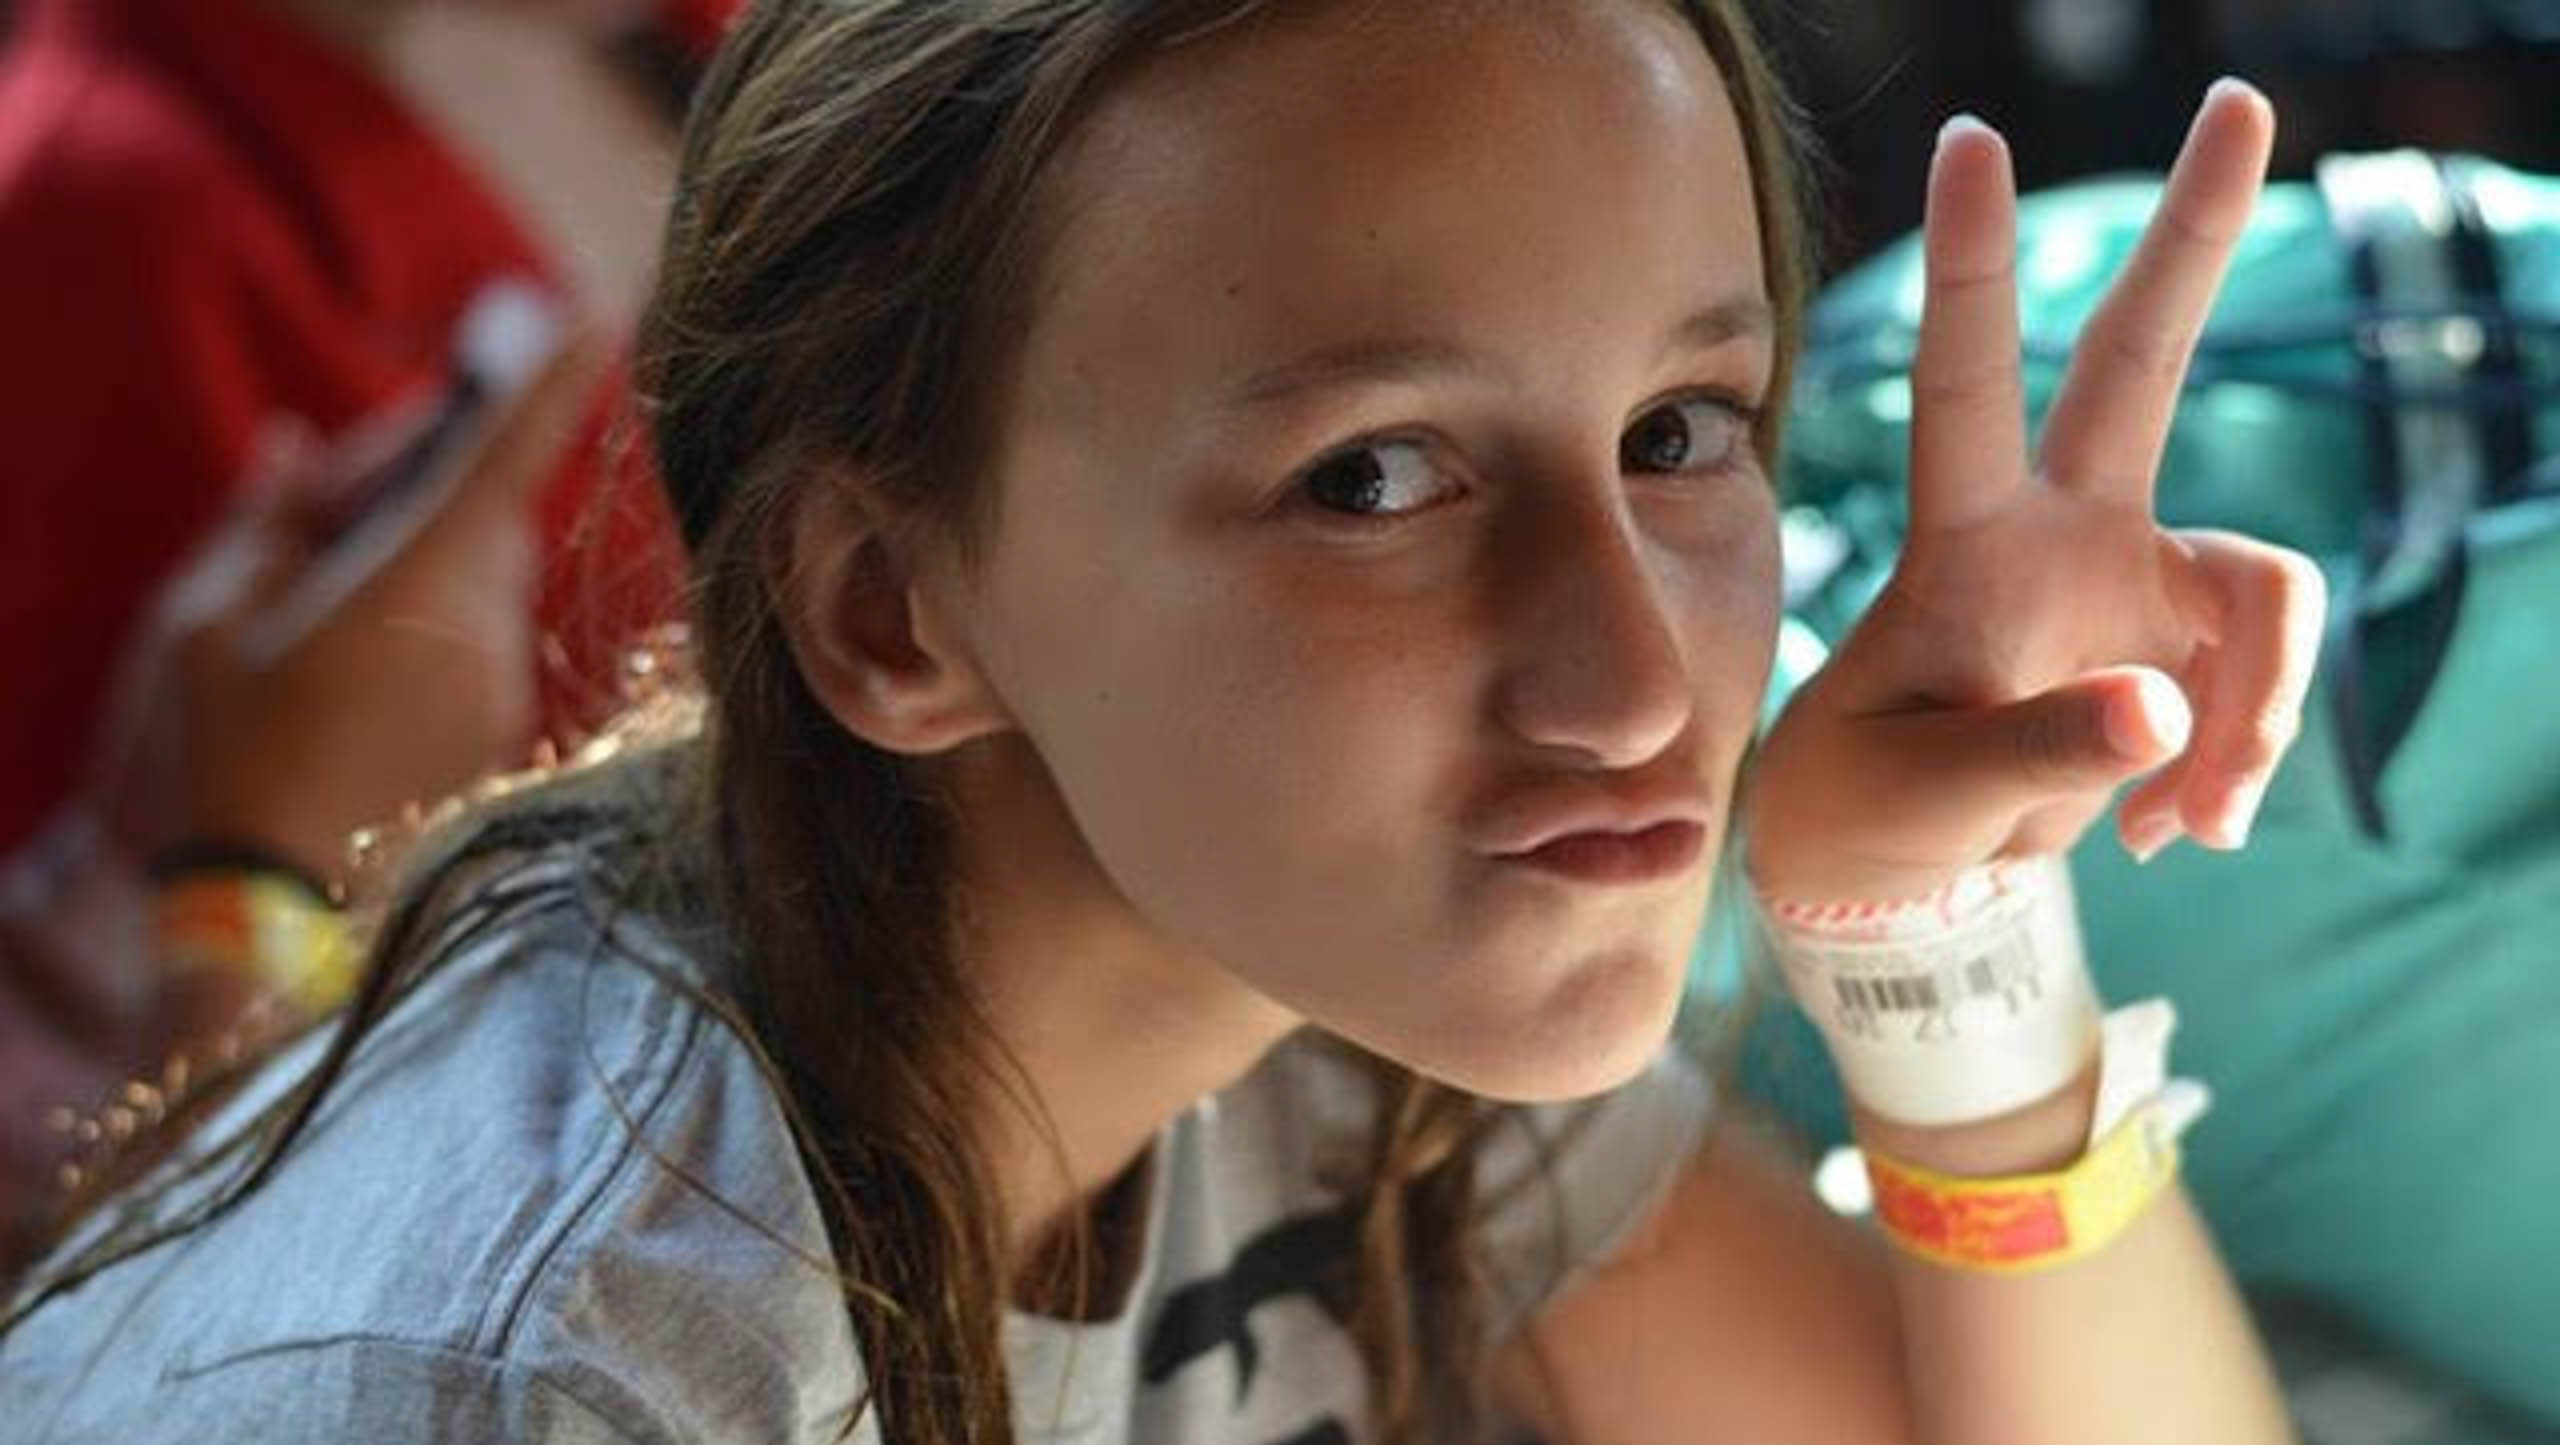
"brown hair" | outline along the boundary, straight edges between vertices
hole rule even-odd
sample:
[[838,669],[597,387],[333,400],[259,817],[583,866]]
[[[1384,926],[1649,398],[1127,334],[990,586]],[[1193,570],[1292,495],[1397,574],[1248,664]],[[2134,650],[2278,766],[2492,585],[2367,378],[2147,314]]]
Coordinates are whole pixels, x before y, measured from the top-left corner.
[[[949,957],[948,811],[911,766],[847,733],[808,690],[777,624],[776,533],[793,490],[824,465],[858,474],[891,514],[936,527],[968,555],[993,507],[976,439],[989,435],[1011,322],[1029,303],[1044,238],[1038,183],[1099,88],[1136,58],[1262,7],[1264,0],[769,0],[750,13],[696,99],[659,287],[644,327],[641,365],[666,483],[696,549],[704,666],[715,698],[709,733],[729,901],[751,944],[738,987],[748,1016],[823,1130],[815,1161],[844,1269],[869,1287],[854,1297],[884,1433],[899,1440],[1009,1439],[998,1326],[1009,1283],[983,1162],[967,1149],[969,1111],[1004,1082],[1002,1060]],[[1471,1099],[1382,1065],[1379,1128],[1363,1212],[1359,1337],[1388,1439],[1414,1439],[1438,1410],[1467,1404],[1479,1319],[1469,1243]],[[1794,347],[1804,276],[1790,115],[1735,0],[1681,2],[1725,80],[1749,151],[1783,368]]]
[[[644,814],[654,859],[612,853],[660,881],[655,894],[721,921],[723,998],[707,998],[769,1063],[816,1183],[884,1440],[938,1444],[1013,1438],[998,1327],[1017,1284],[972,1120],[1027,1091],[975,1007],[955,958],[950,811],[921,769],[848,733],[806,686],[778,623],[780,531],[796,489],[822,470],[858,476],[895,515],[939,528],[968,555],[993,506],[973,439],[989,434],[1010,324],[1029,303],[1044,236],[1038,184],[1097,92],[1135,60],[1280,0],[758,0],[707,75],[691,115],[659,283],[643,323],[638,373],[664,480],[693,552],[699,661],[710,698],[700,746],[660,776],[691,780],[677,810]],[[1487,1308],[1473,1251],[1473,1144],[1485,1113],[1473,1099],[1377,1059],[1378,1116],[1354,1202],[1360,1253],[1353,1332],[1370,1373],[1381,1436],[1402,1442],[1471,1433]],[[367,1031],[430,966],[425,941],[451,938],[452,864],[565,836],[627,828],[629,813],[572,775],[498,807],[418,874],[381,936],[368,977],[320,1065],[258,1128],[235,1186],[176,1228],[212,1218],[272,1168]],[[1772,398],[1783,398],[1808,269],[1797,192],[1798,130],[1737,0],[1664,0],[1692,22],[1731,94],[1750,162],[1778,344]],[[19,1311],[172,1231],[108,1240],[54,1275]],[[1061,1274],[1082,1281],[1088,1240],[1078,1232]],[[1778,406],[1770,406],[1757,444],[1774,457]]]

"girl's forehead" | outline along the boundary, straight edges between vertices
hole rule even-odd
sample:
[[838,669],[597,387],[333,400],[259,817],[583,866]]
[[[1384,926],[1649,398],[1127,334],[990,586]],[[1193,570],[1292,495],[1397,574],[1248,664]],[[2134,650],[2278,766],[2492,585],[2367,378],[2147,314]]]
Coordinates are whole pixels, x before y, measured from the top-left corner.
[[1728,107],[1713,65],[1690,23],[1658,0],[1395,0],[1304,0],[1256,7],[1235,22],[1169,44],[1122,76],[1099,99],[1078,146],[1087,156],[1139,170],[1222,159],[1270,163],[1322,157],[1350,140],[1462,134],[1487,126],[1534,123],[1568,136]]
[[1734,110],[1706,48],[1685,19],[1651,0],[1505,0],[1469,5],[1332,2],[1278,6],[1154,56],[1100,99],[1050,181],[1061,224],[1046,265],[1028,360],[1037,368],[1045,344],[1082,364],[1101,346],[1113,361],[1195,373],[1218,352],[1242,364],[1354,333],[1422,335],[1470,346],[1469,325],[1509,339],[1553,336],[1556,321],[1656,328],[1763,283],[1750,172]]

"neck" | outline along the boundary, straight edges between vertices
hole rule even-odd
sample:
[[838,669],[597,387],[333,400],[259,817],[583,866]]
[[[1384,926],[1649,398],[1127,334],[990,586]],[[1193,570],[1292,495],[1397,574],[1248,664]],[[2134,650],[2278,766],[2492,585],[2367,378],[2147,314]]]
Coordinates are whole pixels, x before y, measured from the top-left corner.
[[1024,1108],[1001,1102],[990,1114],[985,1141],[1017,1259],[1031,1259],[1137,1161],[1157,1133],[1182,1109],[1238,1079],[1298,1022],[1212,961],[1182,951],[1145,925],[1096,864],[1041,765],[1019,738],[1007,736],[974,746],[953,760],[952,782],[969,829],[957,862],[967,909],[963,958],[981,989],[991,1025],[1028,1087]]

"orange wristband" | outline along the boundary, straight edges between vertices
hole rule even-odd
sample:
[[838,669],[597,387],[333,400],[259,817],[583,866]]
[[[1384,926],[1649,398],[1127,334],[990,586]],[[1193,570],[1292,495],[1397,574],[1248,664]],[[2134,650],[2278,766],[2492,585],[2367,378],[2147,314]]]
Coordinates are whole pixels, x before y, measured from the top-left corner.
[[154,899],[156,936],[163,957],[176,969],[209,968],[250,975],[278,992],[307,1014],[324,1013],[348,997],[356,977],[360,954],[340,911],[296,877],[266,871],[206,871],[184,872],[161,884]]
[[1963,1178],[1898,1163],[1867,1151],[1866,1166],[1874,1191],[1876,1215],[1888,1238],[1904,1252],[1951,1268],[1994,1273],[2028,1272],[2063,1265],[2103,1250],[2140,1216],[2179,1173],[2178,1120],[2158,1096],[2139,1105],[2075,1164],[2059,1171],[1997,1178]]

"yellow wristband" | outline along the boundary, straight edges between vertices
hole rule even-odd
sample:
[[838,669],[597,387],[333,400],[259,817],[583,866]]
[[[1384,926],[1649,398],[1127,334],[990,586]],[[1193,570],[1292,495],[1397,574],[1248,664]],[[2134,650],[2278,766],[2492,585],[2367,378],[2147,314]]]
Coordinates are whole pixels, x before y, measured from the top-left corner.
[[1901,1164],[1867,1152],[1866,1161],[1878,1218],[1888,1238],[1905,1252],[1952,1268],[1993,1273],[2029,1272],[2058,1266],[2097,1253],[2115,1240],[2179,1174],[2178,1124],[2157,1096],[2139,1106],[2077,1162],[2059,1171],[1997,1178],[1964,1178]]
[[164,958],[176,968],[205,967],[246,974],[275,990],[307,1014],[323,1013],[341,1003],[353,989],[360,955],[341,912],[293,876],[253,871],[188,872],[161,884],[155,899],[156,936]]

